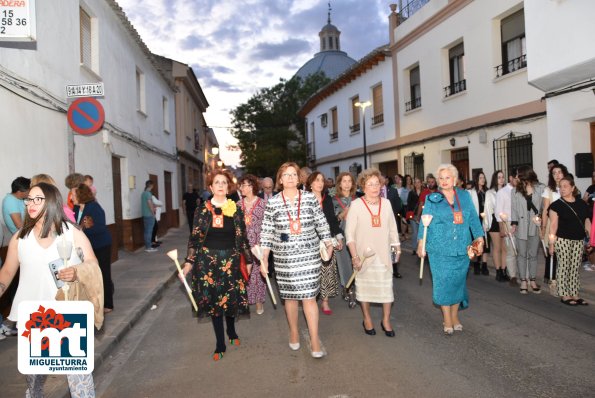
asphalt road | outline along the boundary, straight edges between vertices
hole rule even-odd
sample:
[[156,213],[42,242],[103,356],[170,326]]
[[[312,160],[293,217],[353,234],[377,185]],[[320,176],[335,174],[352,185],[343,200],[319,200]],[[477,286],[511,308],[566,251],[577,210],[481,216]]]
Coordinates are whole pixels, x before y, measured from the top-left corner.
[[275,309],[267,302],[264,315],[251,314],[251,319],[242,319],[235,325],[243,345],[239,347],[228,346],[226,356],[219,362],[211,361],[215,340],[210,322],[192,319],[187,299],[177,284],[169,286],[155,310],[149,311],[95,374],[98,397],[312,397],[595,397],[595,303],[586,307],[567,307],[545,292],[523,296],[508,284],[495,282],[493,277],[469,275],[470,308],[460,313],[465,330],[450,337],[442,335],[440,310],[432,304],[430,278],[420,287],[413,257],[406,253],[401,270],[404,278],[396,281],[396,301],[391,314],[397,337],[388,339],[380,329],[380,306],[372,309],[378,335],[369,337],[362,332],[360,307],[350,310],[339,297],[330,301],[335,314],[330,316],[320,315],[320,334],[327,356],[318,360],[310,357],[305,320],[300,318],[302,348],[296,352],[289,350],[286,321],[282,307]]

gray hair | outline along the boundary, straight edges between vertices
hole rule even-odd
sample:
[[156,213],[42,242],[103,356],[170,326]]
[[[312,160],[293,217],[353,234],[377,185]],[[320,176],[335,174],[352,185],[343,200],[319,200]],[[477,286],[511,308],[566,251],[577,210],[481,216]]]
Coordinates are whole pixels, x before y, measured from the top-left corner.
[[456,182],[459,172],[458,174],[458,169],[453,165],[449,163],[445,163],[439,165],[436,171],[436,175],[440,176],[439,175],[441,171],[445,170],[449,172],[453,178],[454,181]]

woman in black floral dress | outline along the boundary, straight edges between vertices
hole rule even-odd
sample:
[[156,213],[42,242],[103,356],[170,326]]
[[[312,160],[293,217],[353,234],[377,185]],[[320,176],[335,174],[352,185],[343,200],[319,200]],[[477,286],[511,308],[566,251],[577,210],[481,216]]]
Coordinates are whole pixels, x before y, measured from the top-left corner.
[[249,311],[246,284],[240,269],[240,253],[244,254],[246,259],[251,259],[243,213],[233,200],[227,199],[226,195],[231,189],[233,184],[231,174],[225,170],[215,170],[209,176],[207,182],[213,195],[212,199],[205,202],[195,214],[192,232],[188,244],[188,252],[184,266],[184,276],[192,271],[192,288],[198,307],[198,316],[211,316],[217,342],[213,358],[216,362],[222,358],[226,348],[223,321],[224,316],[227,329],[227,334],[231,345],[241,345],[233,323],[238,315]]

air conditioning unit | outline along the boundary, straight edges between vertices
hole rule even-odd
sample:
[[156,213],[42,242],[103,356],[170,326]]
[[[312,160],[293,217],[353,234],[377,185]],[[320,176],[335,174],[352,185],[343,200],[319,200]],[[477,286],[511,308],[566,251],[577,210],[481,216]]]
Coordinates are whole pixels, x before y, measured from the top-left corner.
[[327,127],[328,121],[328,114],[326,113],[321,115],[320,116],[321,126],[323,127]]

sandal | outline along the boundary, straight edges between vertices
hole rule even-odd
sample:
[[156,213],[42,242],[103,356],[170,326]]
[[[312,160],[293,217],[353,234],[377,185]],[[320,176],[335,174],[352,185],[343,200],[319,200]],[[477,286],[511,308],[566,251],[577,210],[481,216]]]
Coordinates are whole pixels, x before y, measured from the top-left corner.
[[585,306],[589,305],[589,303],[583,299],[581,298],[574,300],[579,305]]
[[[532,292],[535,294],[540,294],[541,292],[541,287],[535,282],[535,278],[531,278],[530,280],[530,284]],[[532,286],[531,283],[534,283],[535,285],[535,287]]]
[[[526,294],[528,293],[527,284],[527,280],[525,279],[521,279],[520,292],[522,294]],[[523,287],[523,284],[525,284],[525,287]]]
[[575,306],[579,305],[577,300],[572,299],[568,299],[566,300],[562,299],[560,300],[563,304],[571,306]]

